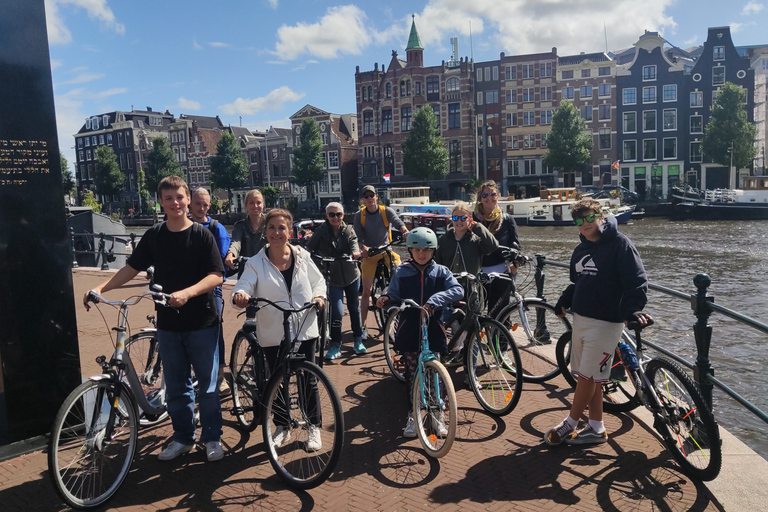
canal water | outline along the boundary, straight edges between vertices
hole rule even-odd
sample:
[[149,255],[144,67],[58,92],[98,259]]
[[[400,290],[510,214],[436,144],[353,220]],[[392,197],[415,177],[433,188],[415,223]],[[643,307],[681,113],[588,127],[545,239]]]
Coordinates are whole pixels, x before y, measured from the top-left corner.
[[[708,273],[713,280],[709,292],[719,304],[768,324],[768,221],[725,221],[721,222],[677,221],[654,217],[620,226],[620,231],[633,240],[643,260],[651,282],[689,294],[694,293],[693,277],[698,273]],[[763,410],[768,410],[768,336],[715,313],[710,320],[713,331],[710,355],[717,377]],[[645,332],[649,340],[675,352],[691,362],[695,361],[696,351],[692,327],[695,319],[688,301],[651,291],[647,310],[656,318],[656,325]],[[714,390],[715,413],[718,423],[768,459],[768,426],[720,391]],[[520,226],[519,231],[524,253],[529,256],[542,254],[552,261],[568,263],[572,251],[579,240],[576,226],[556,227],[538,227]],[[546,266],[545,298],[554,303],[568,283],[568,271],[554,266]],[[529,287],[524,295],[535,295],[532,270],[527,274],[524,267],[517,281],[524,286],[528,275]],[[131,228],[140,234],[147,228]]]

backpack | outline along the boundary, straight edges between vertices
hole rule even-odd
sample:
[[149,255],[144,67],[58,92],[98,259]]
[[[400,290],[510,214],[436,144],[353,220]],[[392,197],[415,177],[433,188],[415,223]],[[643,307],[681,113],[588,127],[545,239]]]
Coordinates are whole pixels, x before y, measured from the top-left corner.
[[[386,206],[380,204],[379,206],[380,211],[385,228],[389,228],[389,220],[386,214]],[[365,226],[367,207],[362,205],[361,212],[361,225],[364,229]],[[392,237],[391,230],[387,229],[388,234],[390,243],[392,241]]]
[[208,228],[214,236],[214,238],[216,237],[217,233],[217,229],[218,221],[215,219],[211,218]]

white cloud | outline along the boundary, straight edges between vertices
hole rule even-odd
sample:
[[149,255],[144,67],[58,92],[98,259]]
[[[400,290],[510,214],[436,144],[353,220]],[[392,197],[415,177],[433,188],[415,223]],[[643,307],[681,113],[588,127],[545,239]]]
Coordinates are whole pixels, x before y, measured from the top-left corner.
[[51,59],[50,66],[51,64],[51,69],[54,70],[62,66],[63,64],[63,62],[59,60],[53,59]]
[[276,9],[278,6],[278,0],[267,0],[267,3],[274,9]]
[[313,24],[299,23],[294,26],[282,25],[277,32],[277,41],[275,47],[275,54],[280,58],[286,60],[293,60],[304,54],[308,54],[323,59],[335,58],[342,54],[360,55],[363,48],[371,44],[375,31],[371,27],[372,23],[368,19],[364,11],[353,5],[346,6],[330,7],[319,21]]
[[49,43],[53,45],[61,44],[62,45],[72,42],[72,35],[65,23],[61,15],[59,6],[70,6],[85,10],[89,18],[99,23],[102,29],[110,30],[122,35],[125,33],[125,26],[117,21],[113,12],[107,4],[107,0],[45,0],[47,24]]
[[59,85],[72,84],[78,84],[87,83],[96,80],[100,79],[106,76],[105,74],[99,73],[83,72],[74,78],[60,83]]
[[750,0],[744,7],[741,12],[741,16],[750,16],[756,14],[765,9],[765,5],[755,0]]
[[193,41],[193,48],[196,50],[201,50],[204,48],[194,40]]
[[181,96],[178,101],[178,105],[177,105],[180,110],[187,110],[198,111],[202,109],[202,105],[198,102],[193,100],[189,100]]
[[731,31],[732,34],[735,34],[747,27],[756,25],[756,24],[753,20],[752,22],[744,23],[733,22],[729,24]]
[[295,92],[285,85],[272,91],[264,97],[252,99],[237,98],[233,103],[227,104],[220,107],[223,113],[227,115],[252,115],[264,111],[278,111],[282,109],[285,103],[298,101],[305,96],[305,94]]
[[226,48],[230,46],[228,43],[218,42],[208,42],[209,46],[216,48]]

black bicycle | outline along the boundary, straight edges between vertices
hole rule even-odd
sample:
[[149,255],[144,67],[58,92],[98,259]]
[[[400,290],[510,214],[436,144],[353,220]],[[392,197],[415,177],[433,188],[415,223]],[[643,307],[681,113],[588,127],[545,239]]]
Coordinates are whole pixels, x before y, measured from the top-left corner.
[[378,329],[381,331],[385,328],[387,319],[387,312],[376,304],[379,297],[387,293],[389,284],[397,266],[395,263],[392,248],[393,245],[401,245],[403,242],[391,242],[368,250],[369,258],[385,252],[387,254],[378,261],[374,276],[373,286],[371,292],[369,310],[373,312],[375,317]]
[[[314,488],[324,482],[333,472],[342,450],[344,434],[343,410],[338,393],[327,374],[317,365],[304,359],[296,350],[301,342],[291,335],[292,315],[298,315],[318,306],[315,301],[296,309],[286,308],[266,298],[251,298],[246,309],[246,320],[235,338],[230,363],[234,406],[230,411],[246,431],[253,431],[260,422],[269,460],[278,476],[292,487],[304,489]],[[257,337],[256,314],[264,305],[275,308],[283,313],[283,338],[279,346],[276,368],[271,368]]]

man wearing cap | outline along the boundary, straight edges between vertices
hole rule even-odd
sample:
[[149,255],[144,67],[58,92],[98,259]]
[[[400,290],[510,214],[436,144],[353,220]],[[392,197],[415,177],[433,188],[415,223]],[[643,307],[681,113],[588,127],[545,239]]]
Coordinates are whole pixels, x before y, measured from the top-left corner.
[[[393,209],[378,204],[378,196],[375,189],[372,185],[366,185],[361,189],[362,207],[354,216],[354,229],[359,242],[363,260],[361,266],[362,279],[361,316],[363,331],[362,339],[367,340],[366,324],[370,300],[370,296],[377,264],[380,259],[389,257],[386,252],[371,257],[367,256],[369,248],[375,248],[391,242],[390,229],[398,229],[406,238],[409,231]],[[392,253],[395,265],[400,264],[400,258],[396,253]]]

